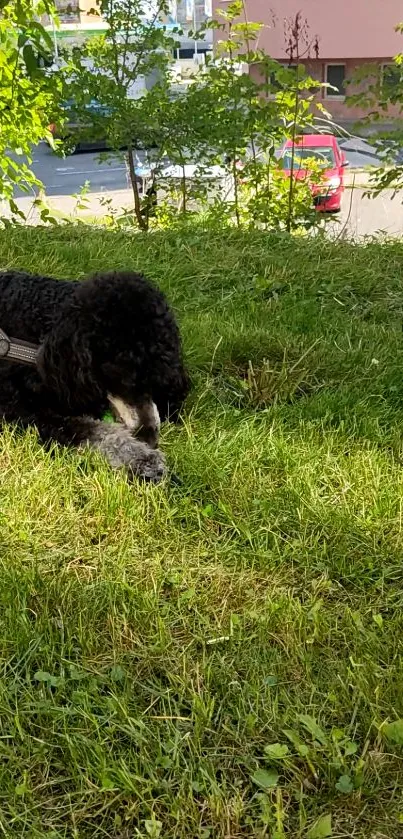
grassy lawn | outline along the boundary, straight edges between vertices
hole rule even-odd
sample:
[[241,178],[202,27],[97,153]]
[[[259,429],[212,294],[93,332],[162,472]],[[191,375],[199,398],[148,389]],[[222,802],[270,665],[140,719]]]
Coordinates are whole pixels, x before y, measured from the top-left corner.
[[194,386],[182,427],[163,429],[162,446],[183,485],[131,486],[94,457],[65,451],[43,452],[32,433],[19,437],[6,428],[0,440],[0,834],[10,839],[132,839],[139,837],[190,839],[253,837],[396,839],[403,836],[403,466],[403,243],[357,246],[272,238],[260,233],[158,233],[143,237],[73,228],[47,231],[30,229],[0,233],[0,267],[11,265],[73,279],[105,267],[140,268],[163,287],[178,312]]

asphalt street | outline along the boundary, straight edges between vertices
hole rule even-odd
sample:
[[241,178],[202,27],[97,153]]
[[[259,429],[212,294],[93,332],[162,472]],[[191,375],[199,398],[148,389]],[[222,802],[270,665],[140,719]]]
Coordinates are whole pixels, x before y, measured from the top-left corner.
[[[63,158],[56,156],[46,143],[42,143],[34,149],[32,169],[40,181],[44,184],[46,193],[49,197],[54,196],[67,196],[75,194],[88,182],[90,192],[97,193],[126,189],[129,187],[125,163],[123,157],[113,156],[100,160],[100,152],[82,152]],[[25,194],[20,192],[18,198]]]
[[[107,159],[101,159],[99,152],[79,152],[64,158],[57,157],[44,142],[34,149],[33,169],[38,178],[45,186],[47,196],[58,195],[71,195],[78,192],[85,182],[89,181],[89,193],[99,193],[125,189],[129,188],[128,175],[123,157],[107,155]],[[357,138],[350,138],[345,140],[341,140],[340,144],[345,152],[351,168],[360,168],[370,165],[381,165],[381,161],[376,155],[373,148],[366,142]],[[139,160],[144,159],[144,153],[138,152]]]
[[[38,178],[43,182],[50,205],[56,210],[69,215],[75,211],[77,200],[72,196],[77,195],[86,183],[88,191],[88,206],[86,211],[93,216],[104,213],[103,200],[107,197],[117,209],[132,206],[132,198],[127,171],[123,157],[113,156],[103,160],[98,152],[80,152],[63,159],[56,155],[43,143],[34,149],[33,169]],[[381,165],[381,161],[369,144],[359,138],[347,138],[340,141],[350,165],[346,172],[346,189],[341,212],[332,226],[336,236],[341,230],[347,235],[359,238],[381,234],[390,235],[403,235],[403,218],[402,197],[392,199],[391,191],[386,191],[375,199],[365,197],[365,188],[367,176],[355,171],[371,165]],[[36,222],[37,212],[31,209],[34,195],[27,196],[20,193],[16,201],[29,218],[32,224]],[[139,152],[139,163],[143,157]]]

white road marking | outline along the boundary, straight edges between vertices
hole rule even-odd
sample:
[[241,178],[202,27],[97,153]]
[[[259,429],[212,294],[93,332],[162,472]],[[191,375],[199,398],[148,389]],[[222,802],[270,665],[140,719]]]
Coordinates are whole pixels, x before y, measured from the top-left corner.
[[87,170],[77,170],[73,167],[68,167],[64,168],[56,168],[56,171],[64,175],[65,176],[71,174],[73,171],[75,175],[99,174],[102,172],[103,175],[107,172],[122,171],[126,171],[126,167],[109,167],[102,169],[101,167],[97,169]]

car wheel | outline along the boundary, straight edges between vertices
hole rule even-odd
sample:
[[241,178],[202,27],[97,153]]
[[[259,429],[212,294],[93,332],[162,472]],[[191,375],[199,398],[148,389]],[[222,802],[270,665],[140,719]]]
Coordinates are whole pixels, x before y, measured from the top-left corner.
[[65,144],[63,149],[65,156],[69,156],[75,154],[79,147],[79,144],[73,141],[67,141]]

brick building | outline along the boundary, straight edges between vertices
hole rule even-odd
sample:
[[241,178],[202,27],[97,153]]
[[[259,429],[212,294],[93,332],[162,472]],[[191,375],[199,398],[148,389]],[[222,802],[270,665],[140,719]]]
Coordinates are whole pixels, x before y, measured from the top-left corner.
[[[322,90],[319,96],[336,121],[343,124],[353,123],[365,115],[365,108],[347,106],[345,99],[346,91],[355,92],[346,84],[360,67],[368,64],[373,65],[375,74],[388,72],[393,58],[398,53],[403,51],[403,36],[395,31],[395,26],[403,21],[403,3],[399,0],[338,0],[332,3],[328,0],[244,0],[248,21],[262,22],[264,26],[259,36],[259,45],[272,57],[288,65],[287,46],[291,25],[299,11],[303,25],[301,53],[306,53],[302,62],[314,79],[331,84],[335,89]],[[251,73],[259,75],[259,67],[253,67]],[[395,116],[392,110],[388,116]]]

